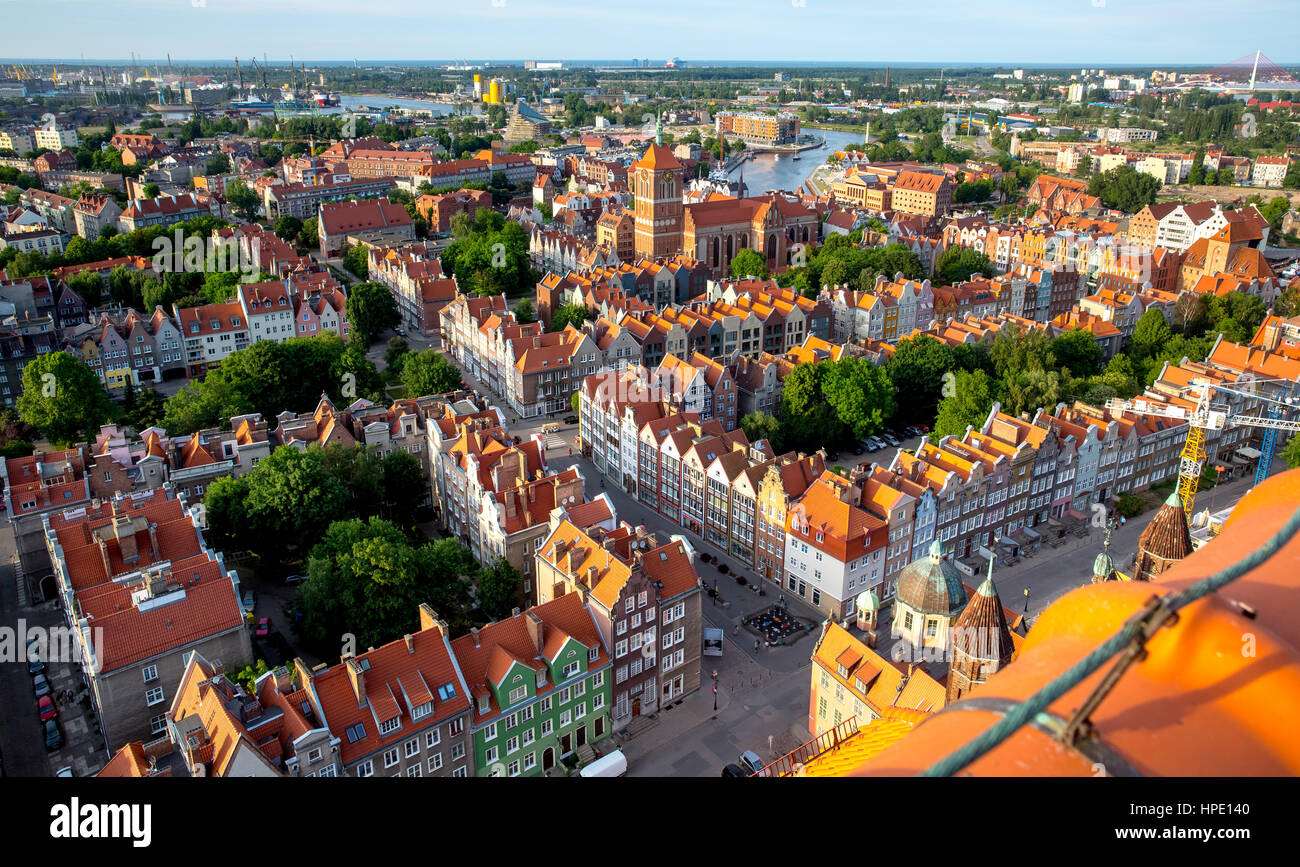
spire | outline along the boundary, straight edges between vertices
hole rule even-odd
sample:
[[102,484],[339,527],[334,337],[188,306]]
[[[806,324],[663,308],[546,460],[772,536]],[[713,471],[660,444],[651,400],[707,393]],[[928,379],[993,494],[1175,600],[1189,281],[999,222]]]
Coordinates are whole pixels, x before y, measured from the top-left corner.
[[931,544],[929,551],[929,558],[932,563],[939,563],[942,559],[942,549],[939,540],[936,538]]
[[656,128],[656,145],[663,146],[663,134],[662,113],[661,111],[657,113]]

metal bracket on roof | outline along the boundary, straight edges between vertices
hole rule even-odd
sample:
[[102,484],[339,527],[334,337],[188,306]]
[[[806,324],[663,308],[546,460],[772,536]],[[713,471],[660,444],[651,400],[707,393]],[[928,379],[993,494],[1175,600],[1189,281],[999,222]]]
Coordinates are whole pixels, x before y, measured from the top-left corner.
[[[1057,741],[1064,741],[1073,749],[1102,769],[1105,776],[1124,777],[1141,777],[1141,773],[1103,742],[1092,735],[1077,739],[1073,742],[1065,741],[1064,735],[1070,725],[1064,718],[1045,711],[1038,714],[1031,723],[1032,727]],[[966,710],[992,712],[1003,716],[1012,709],[1018,706],[1020,702],[1006,698],[977,696],[963,699],[945,707],[943,712]]]

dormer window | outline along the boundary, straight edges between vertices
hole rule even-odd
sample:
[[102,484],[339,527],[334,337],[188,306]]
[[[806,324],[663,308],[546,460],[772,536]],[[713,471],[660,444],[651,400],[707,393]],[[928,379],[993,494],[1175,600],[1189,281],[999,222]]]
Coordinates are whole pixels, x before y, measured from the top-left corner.
[[433,706],[432,702],[428,702],[417,706],[411,710],[411,716],[413,720],[420,719],[428,715],[432,712]]
[[848,668],[842,664],[838,664],[838,671],[839,675],[843,678],[847,678],[849,673]]
[[589,653],[588,657],[589,661],[594,662],[598,659],[600,652],[599,646],[594,646],[589,649]]
[[400,720],[397,716],[388,720],[381,721],[379,728],[380,736],[392,733],[400,728]]
[[490,705],[490,698],[487,694],[479,696],[478,701],[478,709],[479,713],[487,713]]
[[537,687],[540,688],[546,685],[547,681],[545,668],[537,671]]

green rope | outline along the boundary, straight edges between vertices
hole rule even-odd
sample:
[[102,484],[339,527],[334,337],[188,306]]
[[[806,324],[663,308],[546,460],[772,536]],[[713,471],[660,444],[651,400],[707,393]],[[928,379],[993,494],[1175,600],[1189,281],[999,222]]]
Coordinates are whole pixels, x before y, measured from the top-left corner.
[[1010,711],[998,722],[976,738],[920,773],[921,777],[951,777],[996,747],[1129,644],[1144,633],[1150,614],[1158,613],[1163,624],[1173,612],[1219,589],[1257,567],[1271,557],[1300,530],[1300,509],[1296,509],[1273,537],[1249,555],[1177,593],[1164,597],[1154,612],[1145,611],[1127,621],[1121,629],[1090,654]]

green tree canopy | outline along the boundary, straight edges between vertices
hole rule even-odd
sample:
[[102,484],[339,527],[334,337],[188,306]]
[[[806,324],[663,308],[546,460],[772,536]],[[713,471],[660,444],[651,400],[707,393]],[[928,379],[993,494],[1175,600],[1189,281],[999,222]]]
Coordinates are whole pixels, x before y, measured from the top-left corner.
[[65,352],[59,351],[38,356],[24,367],[22,375],[22,392],[16,402],[21,420],[37,428],[55,444],[65,444],[82,439],[112,417],[112,406],[98,376],[84,362]]
[[766,280],[769,274],[764,258],[756,251],[750,248],[740,250],[731,261],[730,270],[731,276],[736,279],[741,279],[749,277],[755,277]]
[[549,328],[552,333],[564,330],[569,324],[580,329],[584,322],[595,318],[595,314],[582,304],[571,303],[562,305],[553,311]]
[[401,378],[409,396],[414,397],[451,392],[464,388],[460,370],[441,353],[432,348],[421,353],[408,355],[403,364]]
[[942,392],[945,376],[954,366],[954,352],[947,344],[927,335],[899,340],[885,368],[897,391],[897,400],[903,420],[929,422],[933,417]]
[[956,372],[951,393],[940,401],[935,424],[930,439],[936,443],[944,436],[953,436],[959,438],[964,435],[968,426],[979,429],[987,417],[994,399],[992,382],[982,369],[971,372],[962,370]]
[[347,298],[346,309],[352,339],[368,347],[378,335],[388,329],[397,327],[401,321],[396,302],[391,291],[381,284],[373,282],[362,282],[352,287]]

